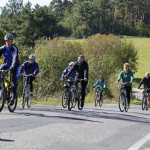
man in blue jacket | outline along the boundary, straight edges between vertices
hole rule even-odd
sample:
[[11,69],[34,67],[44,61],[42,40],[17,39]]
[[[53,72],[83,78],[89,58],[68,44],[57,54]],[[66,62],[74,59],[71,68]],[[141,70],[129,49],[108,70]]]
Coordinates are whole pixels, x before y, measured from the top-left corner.
[[39,67],[37,63],[35,62],[36,56],[32,54],[29,56],[29,60],[23,63],[21,67],[20,68],[19,74],[20,74],[24,71],[25,74],[27,75],[32,74],[32,76],[28,77],[28,81],[30,77],[30,96],[33,96],[33,86],[32,82],[35,80],[35,76],[39,73]]
[[12,93],[12,97],[10,102],[9,105],[12,106],[14,105],[14,101],[16,97],[17,87],[17,81],[19,72],[19,68],[20,64],[18,54],[18,49],[14,43],[13,45],[13,40],[14,38],[12,34],[9,34],[5,35],[4,39],[6,43],[7,44],[1,47],[0,48],[0,58],[3,54],[4,58],[4,63],[1,67],[0,65],[0,70],[5,70],[9,69],[12,74],[13,74],[12,78],[13,86]]

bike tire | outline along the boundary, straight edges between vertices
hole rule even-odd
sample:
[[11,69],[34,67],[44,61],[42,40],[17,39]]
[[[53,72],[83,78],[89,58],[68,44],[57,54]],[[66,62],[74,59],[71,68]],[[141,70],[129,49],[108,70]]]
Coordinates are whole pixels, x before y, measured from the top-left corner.
[[120,111],[123,112],[124,110],[125,101],[124,96],[120,94],[119,96],[118,103]]
[[5,95],[4,91],[5,90],[1,91],[2,97],[1,95],[0,102],[0,112],[3,110],[5,102]]
[[100,100],[99,102],[99,106],[102,107],[103,101],[104,100]]
[[96,108],[99,98],[99,93],[97,93],[95,99],[95,106]]
[[[8,104],[8,109],[10,112],[14,112],[17,106],[17,100],[18,98],[17,93],[16,91],[16,96],[14,100],[14,105],[13,106],[9,106]],[[9,94],[9,101],[11,100],[12,92],[12,87]],[[8,102],[8,103],[9,103],[10,102]]]
[[83,109],[83,106],[80,104],[82,104],[82,100],[81,97],[78,101],[78,109],[81,110]]
[[25,106],[25,100],[26,100],[24,96],[23,97],[22,106],[23,110]]
[[31,97],[30,95],[27,99],[27,107],[30,108],[31,106],[32,95]]
[[146,111],[148,111],[148,107],[147,98],[145,101],[145,105]]
[[125,112],[128,112],[127,99],[125,97]]
[[70,91],[69,93],[68,106],[68,110],[71,110],[73,108],[73,104],[72,95],[71,97],[72,93]]
[[62,104],[63,108],[66,108],[68,104],[69,94],[69,93],[68,89],[65,89],[62,96]]
[[142,109],[144,112],[145,106],[145,97],[143,95],[142,100]]

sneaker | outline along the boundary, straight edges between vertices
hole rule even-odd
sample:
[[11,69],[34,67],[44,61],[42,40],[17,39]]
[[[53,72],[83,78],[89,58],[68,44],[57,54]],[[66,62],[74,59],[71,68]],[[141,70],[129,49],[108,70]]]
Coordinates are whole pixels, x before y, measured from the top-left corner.
[[9,106],[13,106],[14,104],[14,100],[11,99],[10,103],[9,101]]
[[127,108],[129,109],[130,108],[130,104],[128,102],[127,104]]
[[33,92],[30,92],[30,96],[33,96]]

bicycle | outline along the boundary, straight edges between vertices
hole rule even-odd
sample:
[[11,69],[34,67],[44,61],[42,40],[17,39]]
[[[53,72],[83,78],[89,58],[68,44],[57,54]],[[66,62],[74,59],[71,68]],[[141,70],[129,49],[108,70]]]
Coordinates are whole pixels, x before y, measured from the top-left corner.
[[103,103],[103,95],[102,97],[100,96],[101,90],[98,86],[94,89],[96,89],[96,93],[95,104],[95,108],[99,102],[99,104],[100,108],[101,107]]
[[131,84],[128,82],[124,83],[118,83],[116,84],[121,84],[120,93],[118,102],[120,111],[123,112],[125,109],[125,112],[127,112],[129,108],[128,106],[127,108],[127,97],[126,99],[127,96],[125,86],[127,84]]
[[14,112],[16,108],[17,104],[17,93],[16,91],[16,96],[14,100],[14,105],[12,106],[9,105],[12,95],[13,83],[12,85],[11,74],[10,72],[9,79],[9,80],[4,77],[4,73],[6,73],[10,70],[9,69],[7,70],[0,70],[0,112],[2,111],[5,103],[5,100],[7,100],[8,109],[10,112]]
[[[145,109],[148,110],[148,90],[150,90],[150,88],[146,88],[143,92],[142,101],[142,108],[143,112]],[[140,88],[141,90],[145,88]]]
[[73,82],[74,79],[72,78],[68,78],[68,80],[64,80],[65,84],[64,85],[65,89],[62,96],[62,105],[65,109],[66,108],[68,104],[69,95],[70,89],[71,91],[71,86]]
[[[76,106],[76,103],[78,103],[78,109],[81,110],[83,109],[83,106],[81,105],[82,103],[81,94],[82,96],[81,91],[82,91],[81,87],[81,82],[85,81],[83,80],[85,79],[76,79],[78,80],[74,81],[74,84],[71,88],[71,90],[69,96],[68,106],[68,110],[70,110]],[[75,85],[75,81],[76,82],[80,83],[79,85]]]
[[24,76],[23,79],[23,92],[22,97],[23,95],[22,108],[26,107],[25,106],[26,101],[27,103],[27,107],[30,108],[31,107],[31,103],[32,97],[30,94],[30,77],[28,80],[28,77],[34,76],[31,74],[28,75],[24,74],[19,74]]

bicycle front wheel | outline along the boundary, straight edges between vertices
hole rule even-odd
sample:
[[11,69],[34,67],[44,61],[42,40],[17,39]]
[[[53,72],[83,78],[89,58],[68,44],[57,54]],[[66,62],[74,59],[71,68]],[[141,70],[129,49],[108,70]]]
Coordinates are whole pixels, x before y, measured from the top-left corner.
[[83,109],[82,99],[80,98],[78,101],[78,109],[81,110]]
[[72,93],[70,91],[69,93],[68,106],[68,110],[71,110],[73,108],[73,104]]
[[95,99],[95,106],[96,108],[99,98],[100,98],[99,93],[97,93]]
[[142,110],[146,109],[145,108],[145,96],[143,96],[142,99]]
[[124,104],[125,108],[125,112],[127,112],[128,111],[127,100],[125,97],[125,106]]
[[[8,109],[10,112],[14,112],[16,108],[17,104],[17,100],[18,96],[17,95],[17,91],[16,94],[14,101],[14,105],[13,106],[9,106],[8,104]],[[11,87],[9,95],[9,99],[8,103],[9,103],[12,97],[12,89]]]
[[118,102],[120,111],[123,112],[124,111],[125,101],[125,97],[121,94],[120,93]]
[[69,93],[68,89],[65,89],[62,96],[62,104],[63,108],[66,108],[68,104],[69,94]]
[[27,99],[27,107],[30,108],[31,106],[32,95],[31,97],[30,95]]
[[148,100],[146,98],[145,103],[146,110],[148,110]]
[[3,87],[1,87],[0,91],[1,89],[0,94],[0,113],[2,111],[4,106],[5,100],[5,95]]

